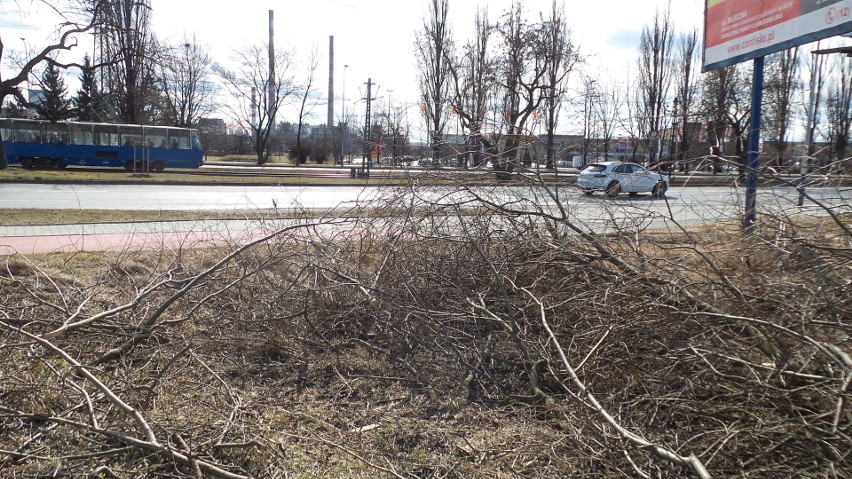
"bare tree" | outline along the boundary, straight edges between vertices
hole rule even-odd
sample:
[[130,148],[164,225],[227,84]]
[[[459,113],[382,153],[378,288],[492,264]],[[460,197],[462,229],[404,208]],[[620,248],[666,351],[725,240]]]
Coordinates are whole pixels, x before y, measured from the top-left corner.
[[706,73],[702,78],[702,97],[701,102],[703,114],[708,118],[708,129],[712,137],[713,149],[714,172],[720,172],[722,164],[721,155],[725,154],[727,141],[732,141],[734,145],[734,154],[740,169],[740,174],[744,173],[747,149],[747,132],[751,109],[749,81],[749,67],[741,63]]
[[652,25],[644,25],[641,36],[639,50],[639,83],[641,106],[641,117],[639,123],[647,143],[650,154],[649,162],[656,165],[659,152],[659,144],[665,123],[667,99],[671,82],[674,32],[670,20],[670,5],[662,12],[656,11]]
[[466,145],[465,161],[472,159],[473,165],[477,166],[483,163],[482,149],[489,151],[493,150],[494,146],[485,133],[486,121],[489,106],[488,102],[492,95],[495,84],[493,79],[494,69],[493,59],[489,50],[490,42],[493,29],[488,19],[488,11],[486,7],[481,7],[477,11],[474,21],[474,34],[472,39],[462,48],[458,58],[454,58],[448,64],[452,77],[452,105],[458,116],[464,131],[468,133]]
[[[807,91],[807,96],[803,90],[801,105],[805,120],[806,137],[812,139],[807,146],[807,157],[812,158],[816,151],[815,141],[818,137],[819,132],[819,127],[821,123],[824,90],[826,82],[831,75],[829,69],[830,66],[829,59],[826,55],[814,55],[812,54],[807,62],[808,68],[808,73],[809,83],[811,87]],[[812,102],[815,108],[809,114],[808,110]],[[820,42],[817,42],[815,49],[820,48]]]
[[773,143],[775,166],[782,166],[787,155],[788,143],[788,137],[791,127],[794,99],[801,87],[799,68],[800,62],[798,53],[800,49],[797,47],[768,56],[766,62],[763,109],[763,130],[767,140]]
[[443,137],[448,120],[450,95],[450,71],[448,57],[452,56],[453,43],[452,30],[448,17],[449,0],[429,0],[427,16],[424,20],[422,29],[417,33],[415,53],[420,64],[419,79],[419,86],[424,108],[423,113],[428,127],[433,159],[438,162],[442,154]]
[[[521,147],[530,144],[533,138],[528,123],[544,102],[547,97],[545,93],[549,61],[556,60],[545,56],[543,26],[539,24],[531,24],[525,19],[522,4],[514,0],[510,9],[498,24],[497,29],[501,42],[496,78],[500,87],[498,94],[502,102],[502,116],[501,129],[504,136],[504,146],[500,156],[494,163],[494,168],[500,173],[506,172],[510,173],[520,165],[518,158]],[[529,162],[528,158],[523,158],[523,162]]]
[[[226,107],[231,117],[243,131],[251,133],[250,140],[259,165],[264,165],[270,156],[271,136],[275,127],[273,120],[277,113],[289,96],[295,94],[297,90],[291,70],[293,58],[292,52],[276,49],[274,58],[275,66],[274,70],[275,78],[270,80],[268,67],[268,48],[264,45],[253,45],[234,52],[235,71],[220,64],[214,65],[213,70],[222,80],[231,100]],[[268,96],[270,84],[274,86],[274,99]]]
[[[302,164],[306,159],[307,155],[302,152],[302,131],[305,119],[312,111],[316,104],[316,98],[317,90],[314,84],[319,63],[319,54],[316,46],[314,46],[309,56],[307,66],[307,75],[303,84],[299,86],[301,99],[299,104],[297,130],[296,132],[295,159],[296,164]],[[329,130],[332,125],[328,125]]]
[[678,37],[678,50],[676,56],[675,76],[676,92],[681,108],[678,120],[679,126],[677,133],[678,138],[677,142],[679,146],[677,156],[681,169],[686,170],[685,158],[689,149],[690,127],[690,119],[694,119],[695,110],[698,102],[697,93],[699,75],[698,60],[698,32],[696,28]]
[[616,129],[621,123],[621,111],[623,107],[623,90],[616,80],[599,75],[594,84],[594,91],[590,97],[591,116],[597,124],[597,137],[601,142],[604,158],[608,160],[615,139]]
[[555,160],[554,137],[558,125],[559,113],[563,106],[568,83],[570,76],[580,59],[578,52],[571,39],[565,16],[564,4],[560,5],[554,0],[552,4],[549,19],[542,18],[543,32],[543,54],[547,67],[545,82],[543,93],[545,100],[543,109],[544,113],[544,126],[546,137],[546,167],[551,169],[555,168]]
[[835,56],[838,66],[836,70],[840,81],[829,88],[826,100],[826,114],[828,126],[828,135],[832,149],[833,156],[841,162],[839,166],[848,171],[852,162],[849,158],[850,133],[852,133],[852,60],[845,57]]
[[640,161],[637,156],[640,145],[640,140],[644,135],[644,127],[642,121],[643,116],[642,113],[643,110],[638,78],[629,77],[626,81],[625,104],[626,114],[621,116],[620,124],[620,128],[625,131],[630,139],[631,153],[631,161],[636,162]]
[[133,124],[148,124],[157,122],[164,113],[162,80],[158,77],[161,48],[151,28],[152,9],[149,0],[111,0],[104,2],[104,7],[98,13],[96,63],[103,64],[104,79],[100,84],[105,97],[121,122]]
[[164,89],[168,102],[168,113],[169,123],[175,126],[186,127],[197,125],[198,119],[212,112],[216,106],[214,102],[215,89],[210,77],[212,70],[212,61],[207,48],[198,44],[194,36],[190,38],[185,38],[181,44],[167,47],[162,64],[162,77]]
[[381,114],[382,132],[385,155],[391,159],[391,166],[394,167],[403,162],[409,145],[408,140],[410,133],[410,127],[404,105],[394,104],[391,97],[389,96],[387,106]]
[[[6,46],[3,41],[2,35],[0,35],[0,66],[4,66],[0,71],[0,105],[5,104],[6,98],[10,96],[14,97],[20,105],[28,105],[29,101],[21,91],[20,86],[28,81],[29,76],[39,64],[46,61],[60,67],[81,66],[74,63],[63,63],[58,55],[71,50],[78,45],[79,35],[86,33],[94,28],[98,20],[95,12],[102,8],[102,1],[83,0],[79,1],[40,1],[36,3],[51,11],[58,13],[63,21],[57,28],[56,39],[45,46],[37,48],[31,55],[27,51],[27,56],[13,71],[12,76],[4,79],[3,74],[6,70],[4,64],[7,59],[4,55]],[[2,145],[2,137],[0,137],[0,169],[8,169],[8,161]]]

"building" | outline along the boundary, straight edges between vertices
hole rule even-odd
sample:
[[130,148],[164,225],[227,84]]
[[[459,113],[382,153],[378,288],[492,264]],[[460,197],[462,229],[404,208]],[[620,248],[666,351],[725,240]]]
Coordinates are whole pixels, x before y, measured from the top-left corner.
[[198,121],[198,128],[203,134],[212,135],[223,135],[227,134],[227,127],[224,120],[217,118],[200,118]]

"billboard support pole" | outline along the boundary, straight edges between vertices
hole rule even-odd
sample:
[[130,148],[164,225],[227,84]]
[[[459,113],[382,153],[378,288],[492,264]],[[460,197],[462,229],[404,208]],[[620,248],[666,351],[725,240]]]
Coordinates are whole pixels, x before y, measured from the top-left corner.
[[760,166],[759,155],[760,131],[764,72],[764,57],[760,56],[754,59],[752,92],[751,99],[751,111],[746,172],[746,185],[745,216],[743,222],[743,231],[749,234],[756,223],[756,200],[758,172]]

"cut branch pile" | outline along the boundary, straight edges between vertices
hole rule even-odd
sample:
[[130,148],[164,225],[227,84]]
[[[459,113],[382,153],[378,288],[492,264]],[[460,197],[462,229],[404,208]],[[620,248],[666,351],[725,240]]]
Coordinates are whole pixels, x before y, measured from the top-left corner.
[[413,189],[387,199],[395,214],[368,219],[304,219],[266,225],[269,234],[251,243],[205,249],[66,256],[5,257],[0,282],[0,470],[10,477],[730,477],[846,477],[852,468],[850,385],[852,378],[849,217],[769,216],[747,237],[721,227],[686,230],[668,217],[655,225],[627,224],[614,205],[607,229],[579,221],[567,205],[547,210],[531,199],[504,202],[505,192],[468,192],[473,198],[424,202]]

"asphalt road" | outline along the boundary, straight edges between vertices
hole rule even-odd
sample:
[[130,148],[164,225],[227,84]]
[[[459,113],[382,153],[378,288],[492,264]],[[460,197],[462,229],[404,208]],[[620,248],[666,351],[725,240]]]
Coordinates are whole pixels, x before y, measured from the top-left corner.
[[[63,209],[99,209],[153,211],[244,211],[274,209],[325,209],[360,206],[378,206],[385,203],[393,187],[331,186],[279,186],[151,185],[127,184],[103,185],[2,183],[0,187],[0,209],[14,208]],[[615,200],[604,200],[606,204],[629,205],[674,204],[714,210],[727,205],[741,205],[744,190],[732,187],[673,187],[667,193],[667,201],[653,200],[647,194],[631,198],[624,195]],[[550,201],[538,187],[477,187],[473,193],[511,198],[537,198],[544,201]],[[417,192],[424,200],[454,201],[467,195],[456,188],[424,187]],[[795,189],[787,187],[766,187],[759,190],[759,198],[775,203],[794,202],[797,195]],[[570,204],[602,205],[601,195],[583,196],[575,188],[564,187],[560,190],[560,200]],[[811,187],[807,193],[820,201],[837,201],[850,196],[849,188]]]
[[[647,195],[607,199],[598,194],[587,197],[574,188],[562,188],[557,191],[528,187],[479,187],[469,191],[447,188],[420,188],[413,192],[386,187],[327,187],[131,185],[73,185],[0,183],[0,254],[58,251],[104,250],[126,248],[154,248],[222,240],[240,241],[257,236],[263,228],[251,221],[205,222],[125,223],[30,226],[8,225],[2,219],[2,209],[17,208],[145,210],[245,212],[248,218],[250,213],[271,210],[345,210],[357,207],[401,206],[420,203],[443,204],[475,204],[482,201],[520,212],[541,209],[555,212],[558,205],[564,207],[571,220],[595,230],[617,226],[624,228],[642,228],[674,220],[681,224],[711,223],[736,220],[742,216],[744,190],[731,187],[673,187],[664,199],[655,199]],[[803,208],[796,207],[797,191],[786,186],[760,189],[757,202],[759,214],[780,214],[800,211],[811,214],[825,214],[824,206],[832,207],[838,212],[850,212],[852,190],[845,188],[808,188],[811,199]]]

